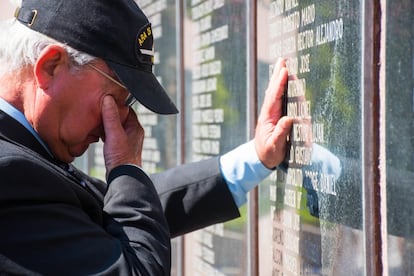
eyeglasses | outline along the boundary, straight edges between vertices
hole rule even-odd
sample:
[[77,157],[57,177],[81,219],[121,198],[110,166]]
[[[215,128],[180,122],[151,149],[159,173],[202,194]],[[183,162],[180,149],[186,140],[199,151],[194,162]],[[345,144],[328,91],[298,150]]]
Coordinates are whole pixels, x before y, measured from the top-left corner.
[[[121,87],[126,90],[128,90],[127,87],[117,80],[102,70],[97,67],[93,65],[88,63],[87,65],[108,79],[115,83]],[[131,93],[129,93],[126,100],[125,101],[125,106],[131,107],[137,100],[135,98]]]

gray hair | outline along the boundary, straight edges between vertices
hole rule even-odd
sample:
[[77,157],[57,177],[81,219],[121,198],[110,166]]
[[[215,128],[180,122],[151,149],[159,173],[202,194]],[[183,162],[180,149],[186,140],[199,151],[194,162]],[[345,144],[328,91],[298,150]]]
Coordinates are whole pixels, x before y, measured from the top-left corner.
[[67,52],[71,60],[73,72],[75,72],[82,66],[92,61],[97,58],[87,54],[76,50],[64,44],[50,38],[40,33],[34,31],[28,28],[13,18],[8,20],[0,21],[0,76],[20,69],[30,65],[34,65],[42,50],[49,45],[56,44],[60,44]]

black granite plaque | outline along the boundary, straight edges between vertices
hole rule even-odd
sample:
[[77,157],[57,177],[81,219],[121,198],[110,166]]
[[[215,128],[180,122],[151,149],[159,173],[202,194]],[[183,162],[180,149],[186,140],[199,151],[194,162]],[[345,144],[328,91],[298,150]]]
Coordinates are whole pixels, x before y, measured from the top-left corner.
[[[148,18],[152,26],[154,41],[154,73],[167,92],[169,96],[176,104],[179,102],[178,87],[178,82],[180,75],[180,70],[179,59],[177,58],[178,50],[179,27],[177,27],[177,1],[173,0],[137,0],[136,2]],[[159,115],[152,112],[141,105],[137,105],[137,110],[138,118],[145,131],[145,136],[142,154],[142,167],[148,173],[153,173],[160,172],[175,166],[179,163],[180,150],[178,140],[179,131],[178,115]],[[179,239],[172,240],[172,262],[171,275],[179,275],[179,269],[182,257],[181,252],[181,243]]]
[[[204,159],[221,154],[246,141],[247,137],[247,80],[246,57],[247,53],[246,38],[246,1],[202,0],[185,1],[185,23],[184,27],[185,67],[186,72],[185,79],[186,122],[185,126],[186,136],[186,160],[190,162]],[[246,270],[246,250],[245,215],[241,219],[224,224],[215,225],[186,237],[186,266],[185,271],[190,275],[242,275]]]
[[387,242],[387,257],[389,275],[412,275],[414,271],[414,214],[413,209],[414,187],[413,183],[414,179],[414,104],[413,100],[414,82],[414,32],[413,25],[414,3],[408,0],[398,1],[387,1],[386,26],[386,98],[386,159],[387,229],[388,233]]
[[260,187],[260,271],[266,275],[334,275],[343,271],[356,276],[364,272],[362,228],[361,131],[361,7],[359,1],[320,1],[276,0],[258,2],[258,88],[261,100],[274,65],[278,57],[286,58],[289,77],[287,92],[287,115],[296,119],[289,140],[291,145],[284,165]]
[[[139,6],[147,16],[152,25],[154,41],[154,73],[169,95],[174,102],[178,103],[177,82],[180,73],[177,55],[177,41],[178,37],[177,20],[177,5],[176,1],[158,0],[137,0]],[[177,137],[178,134],[177,115],[158,115],[148,110],[141,105],[137,107],[139,121],[145,129],[144,145],[142,155],[143,168],[146,172],[151,173],[159,172],[177,165],[178,164],[177,157],[180,152],[178,148]]]

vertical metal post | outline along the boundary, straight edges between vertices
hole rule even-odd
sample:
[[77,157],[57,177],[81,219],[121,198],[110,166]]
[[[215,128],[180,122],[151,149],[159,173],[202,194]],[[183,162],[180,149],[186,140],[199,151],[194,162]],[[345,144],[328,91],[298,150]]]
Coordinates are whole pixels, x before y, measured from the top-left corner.
[[363,162],[364,218],[366,275],[383,275],[383,266],[381,257],[382,247],[382,239],[386,237],[381,237],[381,212],[380,208],[381,204],[380,187],[380,84],[380,65],[381,19],[381,6],[379,0],[372,1],[363,1],[363,18],[362,23],[363,29],[362,33],[363,39],[362,82],[362,98],[363,104],[362,123],[363,137],[361,142],[363,146]]
[[[257,0],[250,0],[247,5],[248,15],[247,21],[248,27],[247,39],[246,43],[248,47],[247,57],[248,79],[247,107],[248,109],[247,113],[249,117],[248,121],[249,137],[253,138],[255,133],[255,129],[257,118],[258,105],[257,86],[257,8]],[[249,201],[248,217],[249,219],[247,235],[248,235],[248,271],[248,275],[259,275],[259,264],[258,231],[258,188],[256,188],[250,192]]]
[[380,78],[379,82],[380,102],[380,153],[380,191],[381,203],[380,207],[381,217],[381,252],[382,269],[383,275],[388,275],[388,241],[387,237],[388,233],[387,214],[387,190],[386,181],[387,183],[386,174],[386,123],[386,83],[386,35],[387,13],[386,9],[387,5],[387,0],[380,0],[381,6],[381,23],[380,27],[381,31],[380,38],[380,51],[379,55],[380,61],[380,72],[379,74]]
[[[177,33],[177,67],[178,72],[177,83],[177,91],[179,102],[179,107],[180,111],[179,116],[179,126],[177,129],[178,135],[177,140],[178,138],[177,147],[179,144],[179,150],[180,152],[178,158],[180,164],[184,164],[186,155],[185,146],[185,118],[186,114],[185,105],[185,79],[184,56],[185,49],[184,48],[184,1],[177,0],[175,1],[176,9],[176,24],[178,32]],[[178,242],[179,248],[177,251],[178,256],[177,257],[178,261],[177,262],[179,267],[177,267],[177,276],[180,276],[184,275],[185,267],[185,237],[178,237]]]

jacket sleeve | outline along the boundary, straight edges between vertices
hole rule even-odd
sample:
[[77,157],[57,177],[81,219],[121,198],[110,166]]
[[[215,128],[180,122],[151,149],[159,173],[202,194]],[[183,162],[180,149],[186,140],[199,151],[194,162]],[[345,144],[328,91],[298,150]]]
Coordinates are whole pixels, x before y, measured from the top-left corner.
[[170,234],[164,214],[156,191],[149,177],[140,169],[134,166],[124,165],[116,168],[111,171],[108,177],[108,190],[104,198],[104,227],[108,233],[121,242],[124,251],[124,255],[136,274],[143,275],[170,275]]
[[219,166],[219,157],[179,166],[161,173],[150,175],[157,190],[168,222],[172,238],[213,224],[222,222],[239,217],[240,214],[229,189],[221,173]]
[[[151,181],[139,168],[132,166],[119,166],[110,173],[107,190],[104,196],[103,204],[95,199],[92,194],[79,184],[72,181],[57,167],[39,158],[28,155],[20,156],[14,152],[0,158],[0,225],[0,260],[5,259],[11,264],[15,264],[24,269],[47,275],[170,275],[170,238],[167,224],[155,189]],[[0,267],[0,273],[13,272],[12,268]]]
[[[160,198],[165,216],[166,216],[172,238],[213,224],[227,221],[236,218],[240,216],[239,211],[231,193],[223,177],[219,167],[219,157],[215,157],[207,160],[179,166],[150,176],[153,181]],[[101,198],[107,184],[96,179],[90,179],[91,189],[97,197]],[[86,174],[82,177],[88,177]]]

